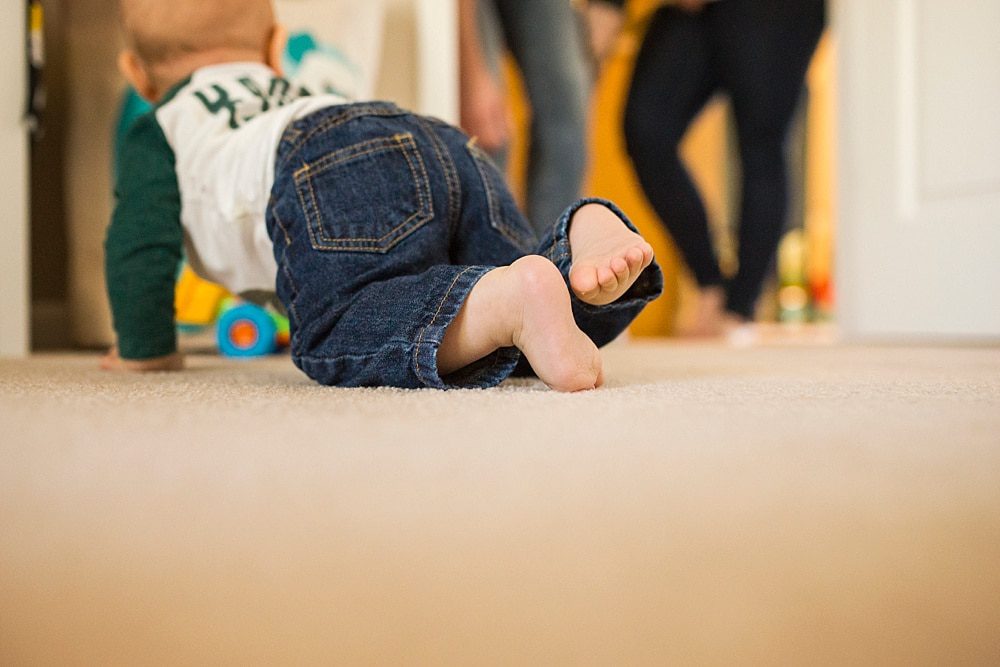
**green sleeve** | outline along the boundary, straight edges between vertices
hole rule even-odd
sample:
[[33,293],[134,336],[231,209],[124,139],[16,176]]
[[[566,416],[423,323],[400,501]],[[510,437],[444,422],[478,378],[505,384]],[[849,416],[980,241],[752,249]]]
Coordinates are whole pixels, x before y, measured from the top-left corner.
[[105,274],[120,356],[126,359],[147,359],[166,355],[176,351],[174,300],[176,275],[182,253],[183,235],[180,219],[181,205],[174,155],[153,112],[137,120],[124,139],[119,156],[115,209],[105,242]]

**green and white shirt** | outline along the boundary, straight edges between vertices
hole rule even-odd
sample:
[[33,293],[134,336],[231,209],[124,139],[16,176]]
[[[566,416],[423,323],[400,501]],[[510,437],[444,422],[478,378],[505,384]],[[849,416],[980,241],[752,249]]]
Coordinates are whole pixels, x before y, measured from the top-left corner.
[[116,191],[117,202],[106,240],[106,278],[120,353],[126,359],[145,359],[175,352],[174,287],[182,247],[194,272],[238,294],[250,291],[274,291],[276,267],[264,217],[274,177],[276,148],[285,129],[292,122],[322,108],[347,102],[336,95],[310,96],[260,63],[228,63],[202,68],[172,90],[150,113],[137,120],[122,142]]

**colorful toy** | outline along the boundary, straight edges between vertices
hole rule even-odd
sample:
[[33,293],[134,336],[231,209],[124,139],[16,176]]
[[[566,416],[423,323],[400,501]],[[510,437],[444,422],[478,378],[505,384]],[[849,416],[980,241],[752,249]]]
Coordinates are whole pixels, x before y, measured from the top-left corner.
[[232,296],[222,287],[199,278],[189,266],[184,264],[181,269],[175,288],[175,311],[178,325],[183,330],[197,330],[210,325],[219,318],[224,302]]
[[243,302],[224,308],[217,325],[217,339],[220,351],[223,355],[231,357],[253,357],[271,354],[287,347],[289,340],[289,326],[287,318],[254,304]]
[[199,331],[215,323],[217,344],[221,354],[231,357],[255,357],[274,353],[288,346],[290,338],[290,329],[288,319],[269,309],[238,299],[219,286],[198,277],[186,264],[180,272],[175,292],[175,311],[179,329],[188,332]]

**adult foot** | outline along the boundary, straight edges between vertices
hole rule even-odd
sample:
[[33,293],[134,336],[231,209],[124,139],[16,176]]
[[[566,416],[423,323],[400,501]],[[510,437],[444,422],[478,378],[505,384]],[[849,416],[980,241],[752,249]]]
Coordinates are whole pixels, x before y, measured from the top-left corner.
[[714,338],[724,334],[726,325],[725,314],[726,295],[722,287],[713,286],[699,289],[696,310],[693,321],[684,324],[678,328],[678,336],[688,338]]
[[446,331],[438,352],[438,371],[442,375],[455,371],[502,347],[514,346],[521,350],[540,379],[553,389],[561,391],[576,391],[596,388],[603,383],[601,356],[596,346],[577,326],[573,317],[569,294],[559,270],[545,257],[530,255],[517,260],[509,266],[497,268],[485,274],[470,292],[459,313]]
[[573,260],[569,275],[570,286],[579,299],[591,305],[605,305],[618,299],[635,281],[641,273],[653,260],[653,247],[639,235],[633,232],[608,208],[599,204],[587,204],[575,212],[569,230],[569,239]]
[[744,317],[733,313],[727,312],[723,317],[723,330],[727,344],[733,347],[742,348],[756,346],[760,341],[760,331],[758,326],[755,322]]

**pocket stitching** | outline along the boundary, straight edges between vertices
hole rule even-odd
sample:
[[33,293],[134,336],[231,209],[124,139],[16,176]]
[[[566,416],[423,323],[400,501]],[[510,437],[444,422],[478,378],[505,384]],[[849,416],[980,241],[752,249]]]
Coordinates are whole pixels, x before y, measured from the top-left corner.
[[[419,228],[424,223],[434,217],[429,198],[429,181],[425,167],[411,133],[401,133],[388,137],[381,137],[356,144],[325,155],[319,162],[304,165],[293,173],[300,201],[308,221],[307,227],[312,246],[318,250],[361,251],[386,252]],[[386,150],[398,150],[406,161],[417,196],[418,210],[380,237],[344,238],[326,236],[312,179],[312,174],[320,175],[330,168],[356,158]],[[309,187],[308,203],[305,199],[302,186],[303,182]],[[384,240],[395,236],[387,245]],[[421,171],[418,175],[414,162]],[[371,242],[363,246],[359,242]],[[357,149],[365,145],[364,151]],[[408,226],[412,228],[402,232]]]
[[499,212],[495,186],[486,170],[489,158],[487,154],[475,144],[475,140],[473,139],[466,143],[466,147],[472,157],[484,186],[486,193],[491,226],[517,246],[522,247],[526,245],[526,240],[502,221],[502,217]]
[[302,147],[310,139],[314,136],[329,131],[343,124],[365,116],[388,117],[403,115],[402,111],[394,107],[382,107],[378,105],[355,105],[336,114],[325,118],[315,126],[306,131],[296,130],[295,142],[283,156],[282,163],[287,163]]

